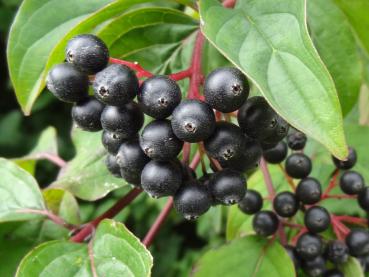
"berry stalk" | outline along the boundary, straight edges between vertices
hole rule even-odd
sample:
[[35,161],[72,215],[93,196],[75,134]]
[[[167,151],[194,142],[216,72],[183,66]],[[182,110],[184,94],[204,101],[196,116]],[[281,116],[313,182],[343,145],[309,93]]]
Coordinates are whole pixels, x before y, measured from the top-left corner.
[[200,93],[199,88],[203,80],[201,63],[202,61],[202,50],[205,40],[205,38],[201,31],[202,30],[199,30],[197,35],[193,52],[192,60],[191,65],[192,73],[190,79],[190,86],[188,96],[189,99],[196,99],[200,98]]

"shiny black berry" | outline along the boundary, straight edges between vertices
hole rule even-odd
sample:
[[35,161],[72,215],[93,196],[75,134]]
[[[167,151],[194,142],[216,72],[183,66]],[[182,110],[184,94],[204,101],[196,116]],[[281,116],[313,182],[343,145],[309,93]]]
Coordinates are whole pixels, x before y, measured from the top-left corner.
[[336,269],[331,269],[327,271],[326,271],[323,276],[324,277],[345,277],[343,273],[340,270]]
[[138,80],[134,72],[128,67],[124,65],[112,64],[97,74],[96,74],[94,83],[93,84],[94,94],[96,98],[107,105],[116,106],[121,106],[128,103],[138,94],[139,86]]
[[240,210],[246,214],[250,214],[248,215],[254,214],[258,212],[262,209],[263,205],[263,199],[259,192],[254,190],[248,189],[250,190],[247,190],[245,195],[243,199],[237,203]]
[[319,202],[322,194],[322,189],[321,185],[317,179],[311,177],[307,177],[307,178],[302,179],[298,184],[295,192],[298,199],[304,204],[306,204],[311,205],[316,203]]
[[274,164],[278,164],[285,160],[287,156],[288,150],[287,146],[285,142],[281,141],[274,147],[267,150],[263,151],[263,156],[265,160],[269,163]]
[[102,133],[102,143],[104,147],[108,152],[112,154],[116,154],[119,148],[124,141],[128,139],[125,136],[125,135],[119,133],[111,132],[104,130]]
[[137,139],[134,140],[126,141],[120,147],[116,155],[116,160],[120,168],[121,175],[127,182],[137,186],[141,185],[141,175],[142,171],[145,166],[150,160],[144,153],[141,148]]
[[315,206],[310,208],[305,212],[304,221],[306,227],[310,232],[315,233],[323,232],[329,228],[331,221],[329,212],[323,207],[317,206]]
[[246,191],[246,180],[242,174],[236,171],[229,169],[224,169],[224,170],[217,172],[213,174],[209,182],[209,191],[213,197],[222,203],[226,205],[231,205],[237,203],[243,199],[245,195]]
[[288,133],[287,139],[288,147],[293,150],[301,150],[305,147],[307,139],[306,135],[303,133],[296,130],[294,131],[292,131],[289,135]]
[[277,230],[279,225],[279,220],[275,213],[271,211],[261,211],[257,213],[254,216],[252,223],[253,228],[255,232],[259,235],[267,237],[274,234]]
[[208,75],[205,81],[204,87],[204,91],[205,101],[216,110],[226,113],[232,112],[239,109],[243,104],[246,100],[249,94],[249,87],[247,79],[243,73],[236,68],[227,67],[225,68],[220,68],[215,70]]
[[181,214],[185,219],[190,220],[194,220],[203,214],[208,211],[211,206],[212,201],[211,200],[210,194],[205,186],[200,183],[196,181],[192,181],[182,186],[177,192],[174,197],[174,206],[177,212]]
[[348,155],[346,160],[344,161],[342,161],[333,156],[332,155],[332,159],[335,165],[338,169],[348,170],[355,166],[355,165],[357,161],[357,154],[355,149],[351,147],[349,147],[349,155]]
[[309,260],[306,260],[302,262],[302,267],[303,271],[309,275],[309,276],[314,277],[322,276],[326,271],[327,270],[326,261],[323,256],[318,256],[313,259]]
[[114,106],[106,106],[101,116],[101,121],[103,129],[112,132],[119,133],[126,138],[130,138],[136,135],[142,126],[144,122],[144,118],[143,113],[140,108],[134,101],[128,104],[120,107]]
[[103,41],[99,38],[91,34],[85,34],[81,35],[77,35],[68,42],[66,49],[66,58],[68,62],[76,66],[79,70],[88,74],[94,74],[100,71],[105,68],[108,63],[109,57],[109,52],[107,47]]
[[312,168],[312,164],[310,158],[304,154],[300,153],[294,153],[294,154],[289,155],[285,163],[285,169],[287,173],[287,174],[293,178],[300,179],[306,178],[311,172]]
[[49,71],[46,82],[48,90],[52,92],[55,97],[62,101],[70,103],[78,102],[83,100],[88,97],[89,81],[88,76],[83,73],[79,72],[72,64],[65,63],[56,65]]
[[221,166],[224,168],[230,168],[242,172],[249,170],[255,169],[259,164],[262,154],[262,149],[259,142],[250,138],[245,137],[244,146],[242,151],[241,149],[239,155],[229,160],[224,161],[220,161]]
[[77,103],[73,107],[71,111],[72,118],[75,124],[80,128],[84,130],[93,132],[98,131],[102,129],[100,118],[103,110],[105,106],[101,103],[95,99],[91,97]]
[[358,195],[358,202],[361,208],[364,210],[369,212],[369,187],[365,187]]
[[146,155],[152,159],[164,161],[172,159],[176,157],[180,152],[183,146],[183,141],[179,140],[174,134],[172,130],[171,124],[169,120],[155,120],[150,123],[144,127],[140,137],[140,144],[142,149]]
[[178,106],[181,101],[181,91],[177,83],[173,80],[166,76],[155,76],[145,80],[141,86],[138,96],[138,100],[145,114],[158,119],[163,119],[171,115],[174,109]]
[[209,105],[199,100],[184,100],[175,108],[172,114],[171,124],[174,132],[177,137],[182,140],[188,142],[197,142],[202,141],[206,139],[212,134],[215,129],[216,124],[214,112]]
[[365,185],[362,175],[355,171],[347,171],[342,174],[342,175],[340,179],[340,187],[343,192],[349,195],[354,195],[359,193],[364,189]]
[[323,253],[323,244],[321,239],[319,236],[309,233],[304,233],[304,234],[300,236],[297,242],[296,247],[296,251],[301,258],[305,260],[311,260],[317,257]]
[[105,163],[107,168],[112,175],[118,178],[121,178],[120,168],[116,160],[116,156],[111,154],[108,154],[105,160]]
[[275,211],[279,216],[284,217],[290,217],[294,216],[297,212],[299,208],[299,202],[294,194],[290,192],[286,191],[285,192],[281,192],[277,194],[273,201],[273,206]]
[[245,104],[241,107],[238,113],[238,119],[239,125],[248,136],[266,144],[273,144],[278,142],[284,138],[287,135],[289,128],[288,124],[277,114],[274,111],[269,105],[263,97],[256,96],[248,99]]
[[357,257],[359,256],[363,256],[369,254],[369,233],[367,230],[361,229],[353,229],[355,230],[351,230],[351,231],[346,238],[346,245],[347,245],[349,249],[350,255]]
[[141,178],[141,185],[144,190],[152,197],[157,198],[166,196],[170,196],[174,195],[182,183],[182,174],[181,169],[176,162],[172,161],[162,162],[153,160],[146,164],[142,171]]
[[209,138],[204,141],[204,146],[207,153],[212,157],[216,159],[220,162],[226,163],[232,160],[237,158],[243,152],[245,148],[246,139],[240,128],[235,124],[223,121],[221,121],[216,123],[216,127],[214,132]]
[[337,264],[341,264],[346,263],[349,257],[349,250],[346,244],[343,242],[339,240],[333,240],[328,243],[326,249],[326,256],[332,263]]

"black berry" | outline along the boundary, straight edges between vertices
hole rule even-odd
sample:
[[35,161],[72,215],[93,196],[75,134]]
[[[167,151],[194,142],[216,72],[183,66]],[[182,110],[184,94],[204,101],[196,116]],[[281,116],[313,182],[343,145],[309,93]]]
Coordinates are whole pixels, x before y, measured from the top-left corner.
[[263,156],[265,160],[269,163],[274,164],[278,164],[285,160],[287,156],[288,150],[287,146],[285,142],[281,141],[276,146],[264,151],[263,152]]
[[267,237],[274,234],[277,230],[279,225],[279,220],[275,213],[271,211],[261,211],[257,213],[254,216],[252,223],[254,231],[259,235]]
[[342,161],[332,156],[332,159],[335,165],[338,169],[348,170],[355,166],[355,165],[357,161],[357,155],[356,150],[351,147],[349,147],[349,154],[346,160],[344,161]]
[[203,214],[208,211],[212,203],[210,195],[206,187],[196,181],[193,181],[182,186],[177,192],[174,197],[174,206],[178,213],[182,214],[184,218],[188,220],[192,220],[196,219]]
[[245,147],[246,139],[240,128],[236,125],[225,121],[221,121],[216,123],[216,127],[214,132],[209,138],[204,141],[204,145],[205,149],[210,156],[216,159],[220,162],[226,163],[236,158],[244,151]]
[[287,173],[287,174],[293,178],[300,179],[306,178],[311,172],[312,168],[312,164],[310,158],[304,154],[300,153],[294,153],[294,154],[289,155],[285,163],[285,169]]
[[337,240],[333,240],[328,243],[326,249],[326,256],[332,263],[337,264],[341,264],[346,263],[349,257],[349,250],[347,246],[344,242]]
[[80,128],[84,130],[93,132],[101,130],[102,128],[100,120],[102,112],[104,108],[104,105],[95,99],[91,97],[79,102],[73,106],[71,113],[74,123]]
[[323,276],[324,277],[345,277],[343,273],[340,270],[336,269],[331,269],[327,271],[326,271]]
[[351,230],[351,231],[346,238],[346,243],[349,249],[350,254],[355,257],[362,256],[369,254],[369,233],[367,230],[361,229],[353,229],[355,230]]
[[304,234],[300,236],[297,242],[296,247],[296,251],[301,258],[305,260],[311,260],[317,257],[322,254],[323,250],[323,244],[321,239],[319,236],[309,233],[304,233]]
[[138,80],[135,74],[129,67],[122,65],[116,64],[112,64],[97,74],[96,74],[94,83],[93,84],[94,93],[96,98],[107,105],[116,106],[121,106],[128,103],[138,94],[139,86]]
[[109,154],[108,154],[106,158],[105,163],[107,167],[107,168],[112,175],[118,178],[121,178],[120,168],[116,160],[116,159],[115,155]]
[[119,149],[116,156],[116,160],[120,168],[121,175],[127,182],[137,186],[141,184],[141,175],[142,171],[145,166],[150,160],[144,153],[141,148],[137,139],[135,140],[127,141],[122,144]]
[[287,137],[287,139],[288,147],[293,150],[301,150],[305,147],[307,139],[306,135],[304,133],[297,131],[292,131]]
[[248,189],[250,190],[247,190],[245,195],[243,199],[237,203],[240,210],[246,214],[250,214],[248,215],[254,214],[258,212],[262,209],[263,205],[263,199],[259,192],[254,190]]
[[225,169],[216,173],[212,175],[209,184],[209,190],[213,197],[222,203],[226,205],[231,205],[237,203],[243,199],[245,195],[246,191],[246,180],[241,173],[230,169]]
[[134,101],[128,104],[121,107],[113,106],[106,106],[101,116],[101,120],[102,126],[105,130],[112,132],[119,133],[126,138],[130,138],[136,135],[142,126],[144,122],[144,117],[142,112],[139,106]]
[[342,175],[340,179],[340,187],[343,192],[349,195],[354,195],[359,193],[364,189],[365,185],[362,175],[355,171],[347,171],[342,174]]
[[294,216],[297,212],[299,208],[299,203],[296,197],[293,193],[285,191],[277,194],[273,201],[273,206],[275,211],[279,216],[284,217],[290,217]]
[[316,277],[320,276],[325,273],[327,269],[326,265],[326,261],[323,256],[318,256],[313,259],[309,260],[306,260],[302,262],[302,268],[305,273],[312,277]]
[[56,65],[49,71],[46,82],[47,82],[47,87],[53,94],[57,98],[62,101],[72,103],[81,101],[88,97],[89,81],[88,76],[83,73],[79,72],[72,64],[65,63]]
[[142,171],[141,178],[141,185],[144,190],[152,197],[157,198],[161,197],[174,195],[182,183],[182,173],[180,168],[176,162],[172,161],[163,162],[159,161],[151,161],[146,164]]
[[208,75],[205,81],[204,87],[204,91],[205,101],[216,110],[226,113],[232,112],[239,109],[243,104],[246,100],[249,94],[249,87],[247,79],[243,73],[236,68],[226,67],[228,68],[220,68],[215,70]]
[[140,144],[142,149],[146,155],[152,159],[159,160],[163,161],[172,159],[176,157],[180,152],[183,146],[183,142],[177,138],[174,134],[172,130],[171,124],[169,120],[155,120],[150,123],[144,127],[140,137]]
[[300,201],[304,204],[306,204],[311,205],[316,203],[319,202],[322,194],[322,189],[321,185],[317,179],[310,177],[309,177],[302,179],[298,184],[296,190],[296,195],[299,200]]
[[174,109],[178,106],[181,101],[181,91],[177,83],[173,80],[166,76],[154,76],[144,81],[140,88],[140,91],[138,95],[138,100],[142,107],[145,114],[158,119],[163,119],[171,115]]
[[111,132],[104,130],[102,133],[102,143],[104,147],[108,152],[112,154],[116,154],[118,150],[121,145],[126,139],[125,135],[123,135],[119,133]]
[[317,206],[315,206],[310,208],[305,212],[304,221],[305,225],[310,232],[315,233],[323,232],[329,228],[331,221],[329,212],[323,207]]
[[172,114],[172,119],[171,121],[173,130],[176,136],[180,139],[187,142],[197,142],[202,141],[208,138],[213,132],[215,128],[215,116],[213,111],[209,105],[199,100],[184,100],[175,108]]
[[364,210],[369,212],[369,187],[365,187],[358,195],[358,202],[361,208]]
[[105,68],[108,63],[109,57],[109,52],[107,47],[103,41],[99,38],[93,35],[89,34],[84,34],[76,36],[69,41],[66,48],[66,58],[68,62],[76,66],[79,70],[88,74],[94,74],[100,71]]

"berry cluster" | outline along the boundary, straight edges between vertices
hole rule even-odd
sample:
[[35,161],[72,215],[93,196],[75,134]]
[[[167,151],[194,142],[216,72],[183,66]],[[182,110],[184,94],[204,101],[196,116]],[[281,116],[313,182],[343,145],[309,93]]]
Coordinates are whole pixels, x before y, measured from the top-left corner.
[[[332,215],[319,203],[328,197],[339,171],[344,171],[340,179],[340,187],[347,197],[355,197],[364,211],[369,211],[369,187],[365,186],[363,178],[359,173],[351,170],[357,159],[355,150],[351,148],[346,162],[332,158],[337,168],[330,185],[324,193],[318,180],[309,176],[312,170],[312,161],[303,152],[307,139],[303,133],[289,129],[289,125],[272,109],[264,98],[259,96],[249,97],[249,86],[247,78],[237,68],[219,68],[210,73],[203,81],[203,96],[190,94],[187,99],[182,99],[182,92],[173,75],[136,74],[138,64],[110,59],[108,50],[103,41],[92,35],[79,35],[70,40],[66,48],[66,62],[52,67],[47,78],[47,88],[60,100],[74,104],[72,111],[72,118],[76,125],[84,130],[93,132],[102,130],[102,143],[108,153],[106,160],[107,167],[114,176],[125,179],[129,183],[142,189],[154,198],[173,196],[175,210],[187,219],[196,219],[215,205],[232,205],[237,203],[240,210],[246,214],[253,215],[253,227],[256,233],[267,237],[273,235],[281,228],[287,227],[300,229],[298,233],[286,249],[296,265],[312,276],[343,276],[338,269],[327,270],[327,266],[338,265],[347,261],[349,255],[361,258],[364,266],[369,268],[369,232],[363,229],[350,230],[341,222],[348,219],[352,224],[357,218]],[[279,164],[285,161],[285,174],[293,190],[271,194],[269,200],[273,201],[273,210],[262,210],[264,200],[258,191],[247,189],[245,173],[256,168],[260,164],[266,166],[265,161],[272,164]],[[338,239],[327,242],[318,234],[327,230],[332,225]],[[304,225],[297,224],[292,220],[299,211],[304,212]],[[197,176],[195,169],[201,163],[203,176]],[[197,150],[190,164],[191,148]],[[296,188],[293,179],[300,179]],[[205,166],[206,160],[210,163],[210,170]],[[88,95],[92,86],[94,96]],[[293,152],[288,156],[288,147]]]

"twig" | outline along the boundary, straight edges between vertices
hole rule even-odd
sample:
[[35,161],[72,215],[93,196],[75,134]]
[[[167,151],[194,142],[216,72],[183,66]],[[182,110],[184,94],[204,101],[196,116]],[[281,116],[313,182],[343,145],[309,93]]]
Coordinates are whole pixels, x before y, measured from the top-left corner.
[[190,84],[188,96],[189,99],[195,98],[199,98],[200,94],[199,89],[203,77],[202,76],[202,70],[201,66],[202,58],[202,50],[205,40],[205,39],[201,31],[202,30],[199,30],[197,35],[193,52],[191,65],[192,73],[190,79]]
[[324,192],[322,196],[322,199],[326,198],[327,196],[331,191],[331,190],[335,188],[337,181],[336,183],[339,173],[339,169],[335,169],[331,175],[332,177],[328,186]]
[[131,62],[114,58],[110,58],[109,61],[111,63],[125,65],[134,70],[137,71],[137,77],[152,77],[153,75],[152,73],[146,70],[137,62]]
[[18,213],[39,214],[40,215],[46,216],[49,220],[53,221],[56,224],[62,226],[70,230],[75,230],[76,226],[73,225],[66,222],[60,217],[48,210],[44,210],[28,209],[20,209],[22,210],[17,210],[17,214]]

